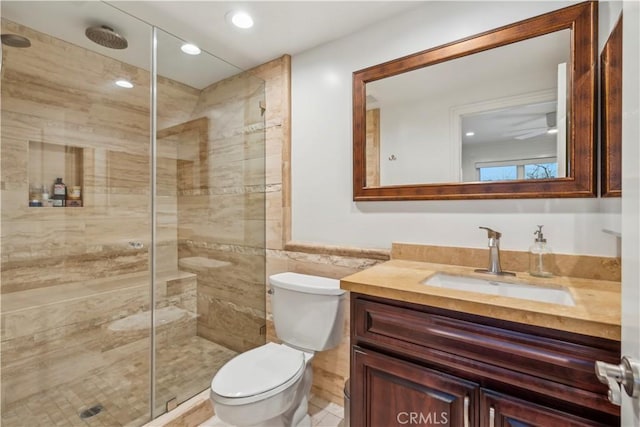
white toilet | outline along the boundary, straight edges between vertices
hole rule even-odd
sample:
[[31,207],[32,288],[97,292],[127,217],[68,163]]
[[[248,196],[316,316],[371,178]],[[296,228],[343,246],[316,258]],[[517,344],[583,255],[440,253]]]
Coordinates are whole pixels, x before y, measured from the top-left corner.
[[284,344],[269,343],[236,356],[222,367],[212,379],[210,395],[215,413],[221,421],[234,426],[290,426],[305,427],[311,425],[307,405],[312,382],[311,361],[315,351],[329,350],[341,342],[344,315],[345,291],[339,288],[339,280],[288,272],[269,276],[272,312],[277,336],[282,340]]

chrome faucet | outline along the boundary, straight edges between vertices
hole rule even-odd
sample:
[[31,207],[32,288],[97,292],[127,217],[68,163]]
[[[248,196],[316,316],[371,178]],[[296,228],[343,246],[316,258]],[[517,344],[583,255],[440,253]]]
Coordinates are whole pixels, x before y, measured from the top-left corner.
[[502,269],[500,263],[499,244],[499,240],[501,236],[500,232],[493,230],[487,227],[478,227],[481,229],[487,230],[488,235],[489,259],[488,269],[476,269],[475,272],[497,275],[508,275],[515,276],[515,273],[504,271]]

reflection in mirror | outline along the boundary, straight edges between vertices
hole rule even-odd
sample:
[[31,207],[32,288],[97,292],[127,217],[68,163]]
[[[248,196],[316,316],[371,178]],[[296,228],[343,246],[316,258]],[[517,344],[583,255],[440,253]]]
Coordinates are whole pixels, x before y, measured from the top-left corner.
[[353,122],[354,200],[397,200],[554,197],[593,197],[595,193],[594,143],[595,123],[595,29],[596,3],[585,2],[353,72]]
[[[461,156],[461,182],[558,178],[565,176],[566,144],[566,126],[557,126],[558,121],[557,112],[559,104],[555,101],[544,102],[520,105],[492,111],[465,115],[461,116],[462,151]],[[567,119],[563,116],[561,120],[562,125]]]
[[605,44],[601,57],[601,98],[602,105],[601,116],[601,136],[602,158],[601,193],[603,197],[620,197],[622,190],[621,164],[622,126],[622,15]]
[[367,186],[553,178],[566,177],[566,140],[567,72],[571,58],[571,31],[566,29],[372,82],[366,84],[367,104]]

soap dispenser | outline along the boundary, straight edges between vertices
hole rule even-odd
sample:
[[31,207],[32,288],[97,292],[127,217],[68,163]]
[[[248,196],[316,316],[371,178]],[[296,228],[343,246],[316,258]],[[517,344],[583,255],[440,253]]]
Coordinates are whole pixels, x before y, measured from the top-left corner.
[[552,259],[553,255],[552,251],[545,238],[542,231],[543,225],[537,225],[538,229],[533,233],[536,237],[533,244],[530,248],[529,254],[530,264],[530,270],[529,271],[532,276],[543,277],[550,277],[553,275],[550,271],[553,261]]

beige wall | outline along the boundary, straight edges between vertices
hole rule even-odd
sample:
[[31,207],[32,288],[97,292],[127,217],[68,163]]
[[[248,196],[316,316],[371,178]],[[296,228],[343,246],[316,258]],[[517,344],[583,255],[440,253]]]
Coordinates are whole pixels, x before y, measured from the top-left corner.
[[264,252],[265,238],[265,153],[264,121],[261,107],[264,103],[264,82],[248,73],[242,73],[204,88],[190,117],[200,123],[194,136],[181,141],[178,150],[178,237],[180,269],[196,273],[198,277],[198,335],[237,351],[242,352],[265,343],[263,330],[265,315],[264,280],[265,258]]
[[[29,49],[3,48],[2,78],[1,177],[1,237],[2,409],[7,409],[22,398],[80,379],[105,366],[113,367],[137,352],[148,354],[149,328],[115,333],[107,327],[114,320],[149,309],[150,184],[149,173],[149,72],[142,70],[7,21],[2,21],[3,32],[22,34],[33,42]],[[157,308],[170,305],[187,313],[196,312],[196,276],[178,272],[177,247],[177,173],[175,151],[161,146],[158,161],[158,243]],[[28,207],[30,185],[51,186],[54,176],[62,176],[68,185],[82,185],[84,207]],[[158,117],[160,123],[178,123],[188,118],[198,99],[199,90],[159,77],[159,106],[171,105],[171,114]],[[158,350],[176,338],[196,335],[196,318],[186,316],[157,330]],[[116,87],[112,81],[128,75],[136,86],[129,90]],[[130,419],[147,416],[146,408],[131,408]],[[148,385],[148,370],[137,371],[141,385]],[[142,242],[144,248],[131,248],[129,241]],[[138,401],[144,405],[145,394]]]
[[[133,333],[114,334],[106,327],[114,320],[149,309],[150,185],[149,72],[3,20],[3,32],[22,34],[32,41],[30,49],[3,49],[2,85],[1,174],[2,371],[3,407],[33,394],[82,377],[100,367],[126,360],[134,352],[149,352],[148,327]],[[243,73],[200,91],[168,79],[158,77],[157,239],[157,308],[172,305],[200,316],[186,316],[171,326],[159,327],[156,342],[159,351],[174,339],[199,335],[239,351],[264,343],[265,335],[259,332],[265,322],[264,271],[265,162],[262,109],[264,94],[263,81]],[[62,173],[69,169],[74,172],[63,176],[68,186],[82,184],[84,206],[75,208],[28,207],[30,178]],[[112,81],[128,75],[136,87],[128,90],[115,87]],[[61,166],[51,153],[60,151],[58,158],[77,157],[79,162]],[[137,379],[146,388],[149,370],[141,370]],[[143,249],[130,248],[129,241],[143,242]],[[52,185],[44,177],[38,185]],[[213,372],[202,372],[207,382]],[[63,153],[73,146],[72,157]],[[172,391],[160,386],[159,394]],[[133,416],[145,417],[144,409]],[[139,404],[146,398],[141,389]]]
[[[2,293],[45,287],[106,276],[147,271],[150,236],[149,212],[149,72],[139,69],[9,22],[2,21],[3,30],[24,35],[32,40],[30,49],[3,49],[2,94]],[[83,164],[83,208],[28,208],[30,142],[60,147],[71,146],[81,149]],[[175,195],[176,170],[174,159],[160,158],[158,162],[160,214],[158,257],[167,270],[177,270]],[[181,112],[194,109],[198,91],[160,77],[160,106],[171,104],[175,122],[180,120]],[[114,86],[112,81],[127,74],[136,85],[128,91]],[[128,241],[140,241],[146,246],[142,250],[130,248]],[[42,169],[56,168],[47,157]],[[30,184],[51,186],[52,180]],[[78,184],[65,177],[69,186]],[[160,117],[160,122],[168,121],[168,117]]]

